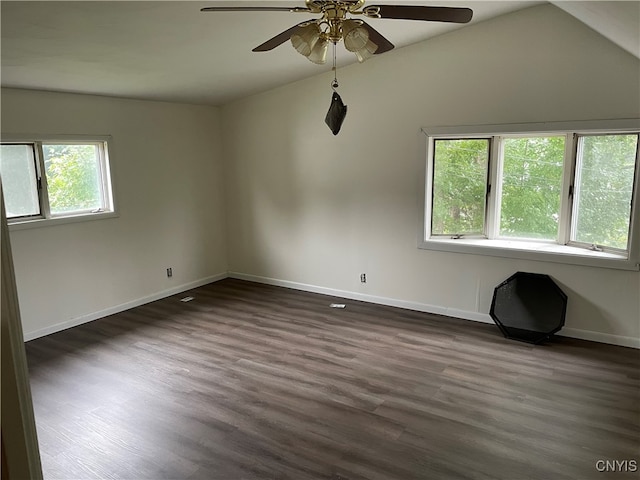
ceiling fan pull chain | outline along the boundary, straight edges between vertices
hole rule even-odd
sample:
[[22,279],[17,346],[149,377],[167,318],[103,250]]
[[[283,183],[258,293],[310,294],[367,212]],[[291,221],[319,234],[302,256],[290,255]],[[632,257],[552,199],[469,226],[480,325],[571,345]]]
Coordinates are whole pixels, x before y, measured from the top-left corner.
[[347,106],[343,103],[341,98],[337,91],[338,85],[336,59],[336,41],[333,44],[333,64],[334,78],[331,84],[333,91],[330,107],[325,118],[325,122],[329,127],[334,135],[337,135],[345,118],[347,110]]
[[333,65],[332,69],[334,73],[334,78],[331,85],[334,92],[336,92],[336,90],[339,86],[337,78],[337,72],[336,51],[336,44],[334,41],[333,46]]

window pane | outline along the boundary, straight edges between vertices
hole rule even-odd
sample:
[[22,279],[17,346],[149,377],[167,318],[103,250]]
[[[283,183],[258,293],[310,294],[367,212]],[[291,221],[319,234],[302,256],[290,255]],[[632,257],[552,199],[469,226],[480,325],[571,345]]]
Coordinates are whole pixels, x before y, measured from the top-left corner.
[[0,165],[7,218],[36,215],[40,214],[35,163],[34,158],[34,150],[32,145],[19,145],[2,145],[0,151]]
[[479,234],[483,232],[486,203],[486,191],[489,155],[489,139],[458,139],[454,140],[434,140],[434,160],[432,216],[431,233],[434,235]]
[[99,145],[93,144],[83,145],[73,144],[69,145],[61,144],[43,144],[43,150],[51,215],[81,211],[90,211],[103,207],[101,190]]
[[554,136],[552,137],[507,138],[503,139],[503,157],[502,188],[499,235],[505,237],[557,240],[560,207],[565,140],[565,136]]
[[584,136],[579,139],[574,200],[574,227],[570,238],[575,241],[622,249],[627,249],[632,195],[638,135],[602,135],[600,136]]

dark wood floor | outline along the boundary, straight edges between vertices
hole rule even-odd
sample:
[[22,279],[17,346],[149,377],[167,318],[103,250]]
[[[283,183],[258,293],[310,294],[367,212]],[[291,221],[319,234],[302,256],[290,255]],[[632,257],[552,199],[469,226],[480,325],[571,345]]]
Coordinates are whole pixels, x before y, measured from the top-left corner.
[[[351,301],[344,310],[328,308],[335,298],[229,279],[27,343],[27,351],[45,479],[317,479],[524,479],[557,480],[638,478],[638,473],[599,473],[596,467],[597,460],[640,460],[640,351],[563,338],[541,347],[505,340],[494,326]],[[190,303],[178,301],[187,294],[196,298]]]

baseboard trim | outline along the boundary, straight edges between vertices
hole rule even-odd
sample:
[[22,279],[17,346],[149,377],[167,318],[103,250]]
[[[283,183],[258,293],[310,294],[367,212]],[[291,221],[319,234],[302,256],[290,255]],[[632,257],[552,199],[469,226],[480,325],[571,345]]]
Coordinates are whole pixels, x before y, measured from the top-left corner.
[[[417,311],[447,316],[484,323],[493,323],[491,317],[487,314],[410,301],[401,300],[330,288],[290,281],[236,272],[228,272],[207,277],[109,308],[71,319],[36,331],[24,333],[24,341],[29,341],[130,309],[195,288],[227,278],[232,278],[331,296]],[[630,337],[565,327],[557,334],[561,336],[638,349],[640,349],[640,338]]]
[[336,297],[401,308],[435,314],[453,316],[447,308],[433,305],[395,299],[387,297],[382,297],[348,291],[289,281],[234,272],[229,272],[229,277],[237,279],[278,286]]
[[591,331],[564,327],[557,335],[566,337],[579,339],[614,345],[633,348],[640,349],[640,338],[638,338],[627,336],[623,336]]
[[387,297],[383,297],[342,290],[334,289],[312,285],[252,275],[244,274],[236,272],[229,272],[229,277],[239,279],[289,288],[354,300],[417,311],[475,321],[485,323],[494,323],[489,315],[480,313],[411,301],[400,300]]
[[119,305],[78,317],[62,322],[34,331],[24,333],[24,342],[28,341],[58,332],[111,315],[180,293],[195,288],[224,279],[228,277],[227,273],[225,272],[180,285],[151,295],[130,301]]
[[[494,323],[489,314],[468,311],[421,303],[371,295],[290,281],[236,272],[229,272],[228,277],[237,279],[283,287],[342,298],[407,309],[417,311],[447,316],[484,323]],[[585,340],[614,345],[640,349],[640,338],[616,335],[565,327],[556,335],[572,338]]]

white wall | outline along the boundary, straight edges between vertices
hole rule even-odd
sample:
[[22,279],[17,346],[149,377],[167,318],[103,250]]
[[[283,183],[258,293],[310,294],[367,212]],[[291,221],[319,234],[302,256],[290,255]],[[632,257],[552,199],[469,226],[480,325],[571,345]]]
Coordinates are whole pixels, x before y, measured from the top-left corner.
[[[220,113],[217,108],[79,95],[2,89],[2,134],[82,134],[111,135],[113,140],[111,158],[116,199],[120,215],[116,218],[13,231],[11,237],[25,338],[32,338],[148,300],[210,280],[227,272],[223,173],[220,140]],[[166,267],[172,267],[174,276],[166,278]]]
[[[420,206],[421,127],[432,126],[632,118],[640,117],[640,61],[555,7],[547,5],[510,14],[380,56],[364,63],[339,70],[340,92],[349,109],[342,131],[335,138],[323,122],[330,99],[330,73],[223,106],[224,148],[227,166],[229,269],[243,277],[319,290],[333,289],[353,297],[374,299],[486,320],[494,287],[517,270],[550,274],[570,297],[565,331],[573,335],[640,347],[640,273],[634,272],[420,250],[417,246]],[[359,283],[359,273],[367,272],[368,284]]]
[[[477,319],[486,319],[494,286],[517,270],[551,274],[569,296],[567,334],[640,347],[640,273],[420,250],[417,245],[420,210],[422,127],[437,125],[490,124],[640,117],[640,62],[555,7],[543,6],[507,15],[339,70],[340,92],[350,108],[342,132],[335,138],[322,122],[330,101],[331,72],[218,108],[8,89],[2,89],[2,132],[6,134],[92,134],[113,136],[114,181],[120,214],[118,218],[16,231],[11,234],[25,335],[31,338],[224,276],[228,270],[239,276]],[[359,283],[359,273],[367,272],[368,284]],[[164,270],[171,265],[175,277],[167,279]]]

